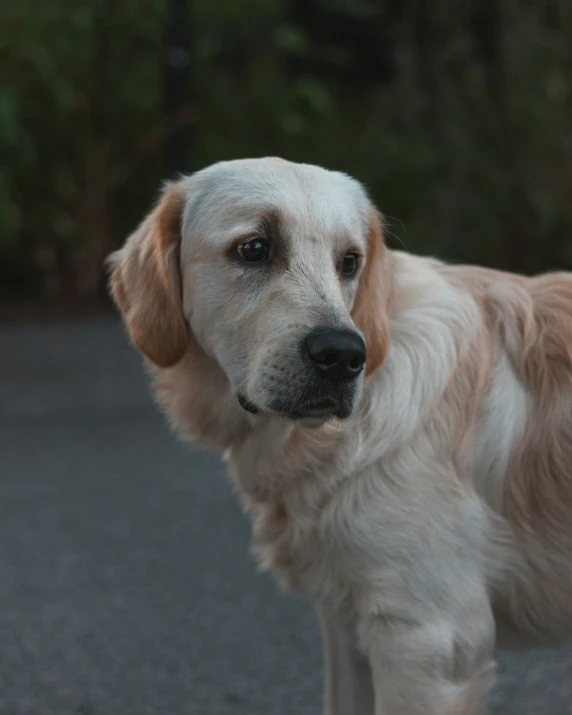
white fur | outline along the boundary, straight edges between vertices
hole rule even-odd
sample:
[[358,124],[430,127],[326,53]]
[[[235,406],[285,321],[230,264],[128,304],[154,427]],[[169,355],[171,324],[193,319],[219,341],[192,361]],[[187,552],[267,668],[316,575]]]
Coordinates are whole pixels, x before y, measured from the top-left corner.
[[493,375],[490,390],[485,400],[479,427],[474,444],[472,459],[469,469],[476,489],[496,511],[502,510],[504,480],[510,459],[523,434],[530,409],[530,397],[522,383],[515,374],[514,370],[506,356],[501,355]]

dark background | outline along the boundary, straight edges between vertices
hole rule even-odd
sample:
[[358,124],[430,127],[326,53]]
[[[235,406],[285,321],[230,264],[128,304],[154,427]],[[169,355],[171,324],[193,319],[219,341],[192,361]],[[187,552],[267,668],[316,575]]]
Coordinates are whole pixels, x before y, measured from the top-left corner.
[[[572,4],[567,0],[403,0],[5,0],[0,5],[0,715],[319,715],[321,690],[321,658],[318,626],[308,605],[282,595],[271,577],[259,575],[248,552],[249,528],[217,457],[177,443],[151,401],[141,364],[106,300],[102,260],[140,221],[164,179],[222,159],[272,154],[343,170],[363,181],[388,218],[390,246],[527,272],[572,267]],[[572,715],[572,647],[521,654],[499,654],[500,675],[488,715]]]
[[101,260],[133,228],[156,195],[161,181],[181,170],[191,171],[218,160],[272,154],[347,171],[365,183],[389,220],[391,242],[413,250],[528,272],[571,265],[572,191],[572,4],[565,0],[241,0],[4,0],[0,12],[0,289],[6,299],[90,303],[103,295]]

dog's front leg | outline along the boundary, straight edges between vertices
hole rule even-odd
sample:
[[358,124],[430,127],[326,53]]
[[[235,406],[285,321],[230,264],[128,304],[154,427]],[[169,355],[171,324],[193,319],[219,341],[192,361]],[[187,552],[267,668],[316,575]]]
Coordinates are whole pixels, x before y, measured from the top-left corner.
[[368,660],[358,649],[355,631],[349,626],[343,625],[328,614],[319,612],[323,637],[325,678],[324,687],[324,715],[374,715],[374,699],[371,672]]
[[360,628],[361,639],[369,655],[375,696],[374,715],[482,715],[485,696],[494,671],[493,660],[494,624],[489,613],[482,610],[473,612],[467,619],[470,623],[457,624],[446,616],[422,623],[406,619],[386,617],[367,618]]

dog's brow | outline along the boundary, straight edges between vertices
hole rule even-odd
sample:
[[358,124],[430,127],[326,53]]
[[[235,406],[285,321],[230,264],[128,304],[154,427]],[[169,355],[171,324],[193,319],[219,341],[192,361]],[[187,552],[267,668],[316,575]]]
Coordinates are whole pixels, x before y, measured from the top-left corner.
[[260,230],[272,240],[283,241],[282,229],[283,219],[281,212],[276,208],[266,210],[261,213],[259,221]]
[[277,208],[269,208],[261,213],[259,221],[259,229],[261,233],[265,235],[274,247],[276,263],[281,267],[288,267],[290,256],[290,247],[284,231],[284,217],[281,211]]

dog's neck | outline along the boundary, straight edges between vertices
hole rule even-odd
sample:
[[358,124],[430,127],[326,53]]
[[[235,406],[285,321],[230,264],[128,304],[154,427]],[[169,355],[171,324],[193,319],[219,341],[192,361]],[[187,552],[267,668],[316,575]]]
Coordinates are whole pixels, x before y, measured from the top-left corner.
[[286,419],[272,416],[258,416],[253,418],[251,430],[245,438],[229,447],[225,454],[231,474],[236,479],[241,490],[252,502],[261,503],[280,499],[298,483],[302,480],[311,480],[323,469],[327,470],[334,455],[340,455],[340,445],[346,441],[355,427],[355,422],[329,421],[318,427],[300,425]]

